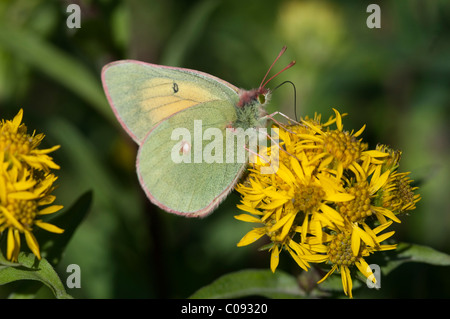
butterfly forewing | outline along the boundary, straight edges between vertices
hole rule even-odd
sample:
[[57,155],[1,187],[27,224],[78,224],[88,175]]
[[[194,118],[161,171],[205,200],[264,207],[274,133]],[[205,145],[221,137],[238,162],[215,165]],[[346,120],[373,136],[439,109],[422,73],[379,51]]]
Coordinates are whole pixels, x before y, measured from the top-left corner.
[[139,145],[151,129],[158,123],[176,113],[200,104],[213,101],[229,101],[237,96],[238,89],[226,82],[208,74],[193,70],[163,66],[128,60],[112,62],[103,68],[102,75],[103,85],[107,96],[117,118],[124,128]]

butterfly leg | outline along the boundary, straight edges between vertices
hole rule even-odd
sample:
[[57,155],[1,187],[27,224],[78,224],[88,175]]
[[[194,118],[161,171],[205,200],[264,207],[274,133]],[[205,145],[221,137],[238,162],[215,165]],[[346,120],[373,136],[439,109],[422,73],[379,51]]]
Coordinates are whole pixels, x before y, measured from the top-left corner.
[[267,115],[263,118],[269,118],[275,121],[273,118],[274,116],[279,115],[283,117],[289,121],[293,122],[295,124],[300,125],[300,123],[292,119],[283,113],[278,111],[277,111]]
[[[277,146],[279,150],[283,151],[285,153],[290,156],[294,157],[296,156],[290,153],[283,147],[279,144],[279,136],[276,136],[276,140],[270,135],[267,133],[261,133],[263,134],[268,138],[271,140],[272,145],[276,145]],[[294,132],[292,132],[286,129],[288,131],[294,134],[297,134]]]
[[263,117],[263,119],[267,119],[268,118],[287,131],[293,134],[297,134],[294,132],[293,132],[287,128],[285,124],[283,124],[276,120],[274,118],[275,115],[279,115],[283,117],[289,121],[290,123],[287,125],[292,125],[292,123],[298,125],[304,125],[290,118],[286,115],[278,111],[275,112],[267,115]]

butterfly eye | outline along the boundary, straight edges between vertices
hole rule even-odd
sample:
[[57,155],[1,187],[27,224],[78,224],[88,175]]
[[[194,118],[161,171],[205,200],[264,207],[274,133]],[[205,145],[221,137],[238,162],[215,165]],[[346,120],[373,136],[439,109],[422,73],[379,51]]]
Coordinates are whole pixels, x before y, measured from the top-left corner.
[[266,98],[264,94],[259,94],[258,96],[258,100],[260,104],[264,104],[266,102]]

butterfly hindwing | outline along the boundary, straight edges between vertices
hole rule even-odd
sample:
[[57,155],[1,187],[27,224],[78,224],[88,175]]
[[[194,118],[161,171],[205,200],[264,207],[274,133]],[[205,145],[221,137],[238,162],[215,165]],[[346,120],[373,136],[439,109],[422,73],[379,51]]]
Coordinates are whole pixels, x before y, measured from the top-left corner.
[[[225,140],[227,127],[236,119],[233,100],[229,101],[210,101],[175,114],[159,123],[146,137],[140,147],[137,162],[138,175],[142,186],[151,201],[166,211],[190,217],[207,215],[220,203],[233,188],[245,166],[245,162],[233,161],[227,164]],[[189,158],[189,162],[179,162],[183,154]],[[233,152],[237,153],[238,143],[233,146]],[[207,158],[212,154],[216,159],[211,163],[211,157]]]

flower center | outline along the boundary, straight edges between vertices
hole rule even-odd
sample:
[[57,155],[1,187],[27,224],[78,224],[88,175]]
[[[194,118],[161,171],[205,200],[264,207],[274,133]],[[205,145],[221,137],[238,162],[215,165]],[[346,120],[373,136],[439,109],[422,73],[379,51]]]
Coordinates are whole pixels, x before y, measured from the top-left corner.
[[415,199],[415,195],[413,190],[410,184],[410,180],[406,178],[399,178],[397,182],[398,196],[401,200],[403,203],[405,207],[406,204],[406,206],[414,203]]
[[314,211],[318,208],[326,194],[322,187],[314,185],[305,185],[307,186],[300,187],[296,189],[293,200],[294,207],[300,211],[306,212],[310,211]]
[[383,207],[384,207],[393,211],[396,213],[401,213],[404,211],[409,210],[414,208],[418,198],[414,193],[414,188],[410,185],[411,181],[406,175],[397,176],[393,182],[394,187],[392,191],[386,199],[384,199]]
[[6,131],[5,132],[1,132],[0,137],[0,150],[14,155],[19,154],[28,154],[31,148],[31,142],[30,144],[31,138],[26,134],[14,133]]
[[[35,200],[13,200],[9,200],[6,208],[15,219],[22,225],[26,228],[30,229],[34,222],[36,215],[38,205]],[[9,221],[10,226],[11,225],[11,221]]]
[[344,168],[348,167],[351,163],[360,157],[361,151],[361,143],[355,137],[351,135],[346,131],[341,131],[335,130],[327,133],[325,137],[324,144],[325,151],[330,154],[336,159],[343,164]]
[[[328,252],[329,260],[334,264],[348,266],[353,265],[362,256],[358,252],[358,256],[354,256],[352,252],[351,245],[351,233],[348,234],[340,233],[335,236],[335,237],[331,242],[328,248]],[[365,248],[362,242],[360,249],[360,251]]]
[[340,213],[348,217],[351,222],[355,222],[360,221],[367,217],[372,215],[371,206],[371,196],[368,188],[369,188],[367,181],[361,181],[356,184],[352,187],[347,190],[348,193],[356,197],[350,201],[337,203]]

